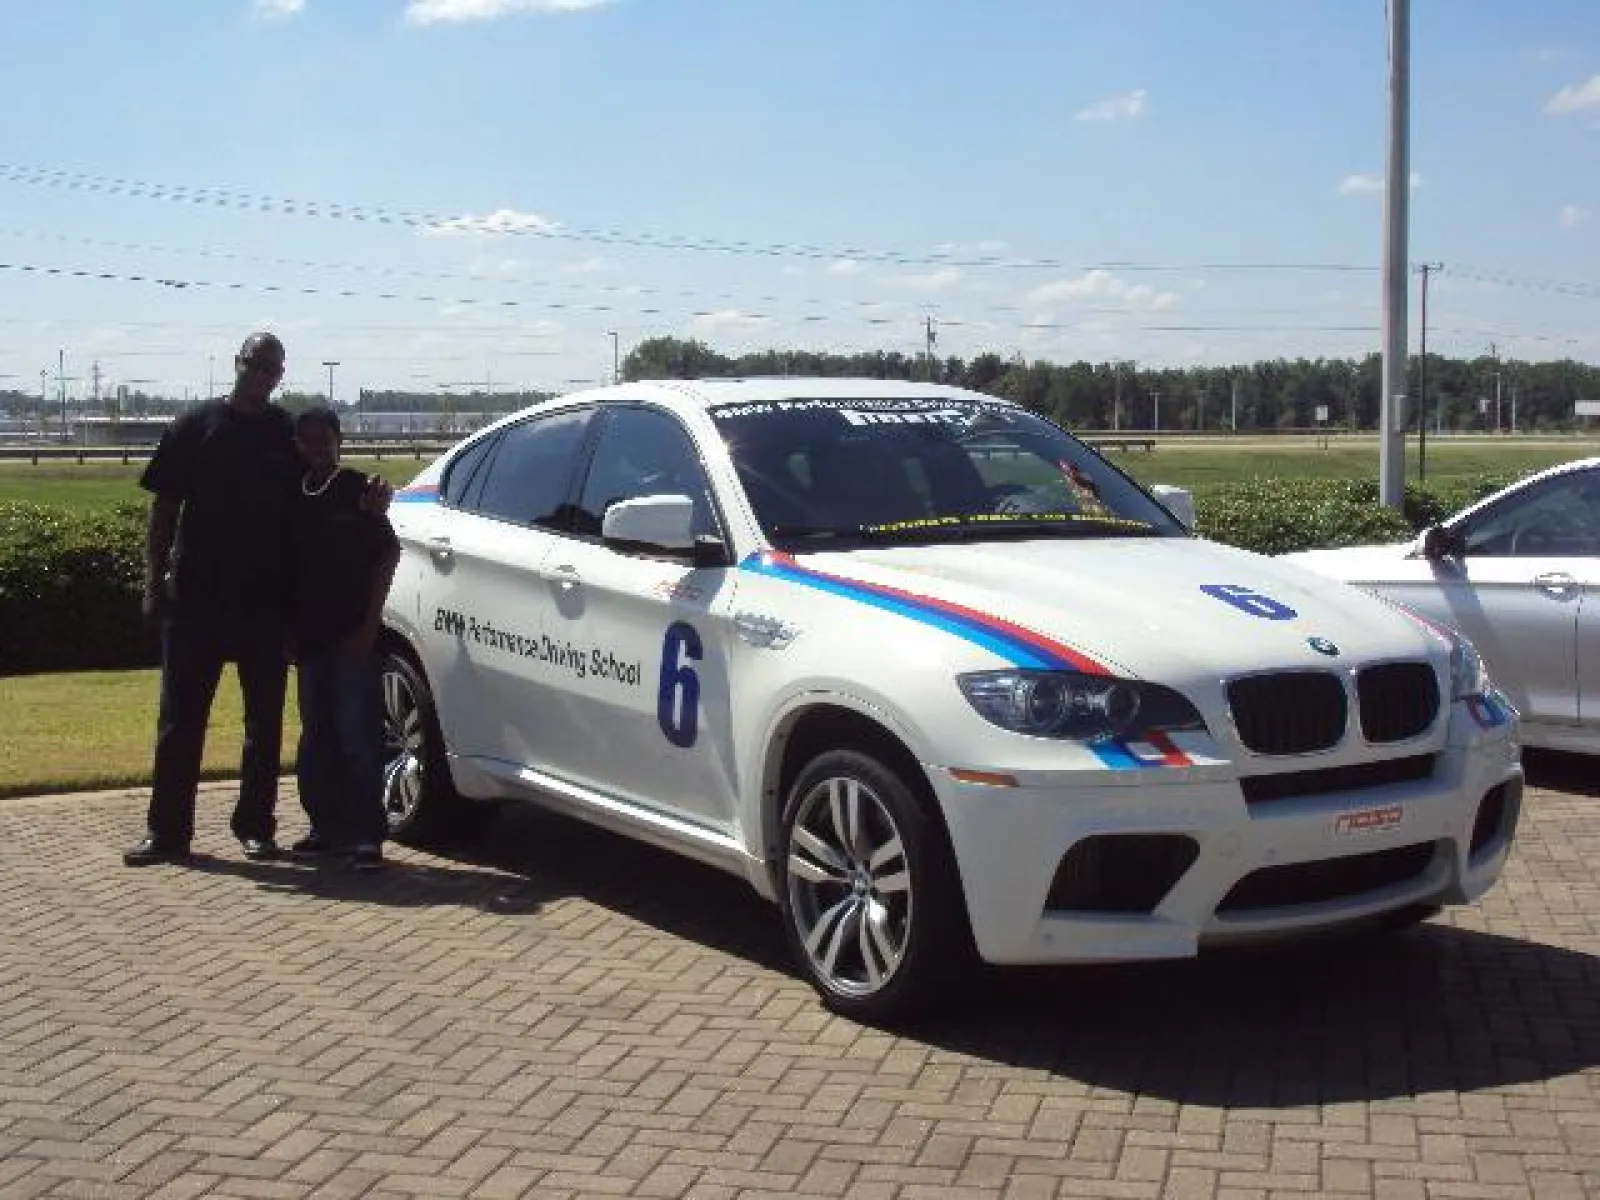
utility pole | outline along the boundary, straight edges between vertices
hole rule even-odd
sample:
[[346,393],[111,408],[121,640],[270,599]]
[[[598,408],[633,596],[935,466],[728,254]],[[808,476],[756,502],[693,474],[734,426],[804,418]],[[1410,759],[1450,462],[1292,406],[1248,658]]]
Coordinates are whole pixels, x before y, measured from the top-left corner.
[[1118,361],[1114,366],[1114,390],[1112,412],[1112,430],[1117,431],[1120,427],[1121,390],[1121,374],[1122,364]]
[[1231,413],[1230,424],[1232,433],[1237,433],[1237,418],[1239,391],[1239,381],[1237,375],[1231,381]]
[[1495,421],[1494,432],[1500,434],[1502,426],[1502,376],[1496,343],[1491,342],[1489,346],[1490,354],[1494,362],[1495,395],[1494,402]]
[[1442,270],[1442,263],[1422,263],[1417,269],[1421,277],[1420,327],[1421,349],[1418,408],[1419,458],[1419,479],[1426,480],[1426,449],[1427,425],[1430,413],[1427,386],[1427,310],[1430,274]]
[[40,371],[40,398],[38,434],[38,440],[42,442],[46,431],[48,404],[49,400],[47,387],[48,369],[43,367]]
[[620,383],[620,365],[618,331],[610,330],[608,334],[612,341],[613,355],[613,367],[612,384]]
[[1383,270],[1383,374],[1380,420],[1380,502],[1389,508],[1402,508],[1404,495],[1405,401],[1408,341],[1407,335],[1408,263],[1410,56],[1409,0],[1388,0],[1389,20],[1388,140]]
[[934,348],[937,337],[934,325],[934,320],[930,314],[925,319],[927,366],[929,382],[936,382],[936,374],[934,354]]
[[339,360],[324,360],[321,364],[328,369],[328,395],[327,402],[330,409],[335,406],[334,393],[334,369],[340,365]]
[[64,444],[68,439],[67,402],[64,371],[64,348],[58,351],[58,384],[61,419],[61,440]]
[[1160,428],[1159,419],[1159,407],[1161,394],[1159,390],[1152,391],[1153,403],[1153,432],[1158,433]]
[[207,360],[207,399],[215,397],[214,378],[214,355],[208,353]]

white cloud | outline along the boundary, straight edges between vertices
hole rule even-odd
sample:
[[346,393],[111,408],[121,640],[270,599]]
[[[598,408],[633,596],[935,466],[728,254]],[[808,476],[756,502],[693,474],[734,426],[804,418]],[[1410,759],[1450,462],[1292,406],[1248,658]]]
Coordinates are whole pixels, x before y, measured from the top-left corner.
[[915,273],[884,277],[883,283],[887,286],[926,292],[945,290],[958,284],[963,278],[963,272],[953,267],[943,267],[926,273]]
[[865,265],[855,259],[849,258],[841,258],[830,262],[826,268],[826,273],[838,276],[854,276],[864,273],[867,269]]
[[1146,89],[1138,89],[1132,92],[1098,101],[1080,110],[1073,119],[1080,122],[1103,122],[1137,118],[1145,112]]
[[[1379,175],[1364,173],[1347,175],[1340,183],[1337,190],[1339,195],[1381,194],[1385,190],[1386,184],[1385,177]],[[1410,178],[1411,188],[1414,190],[1422,186],[1422,178],[1419,172],[1412,172]]]
[[254,0],[254,10],[256,14],[268,19],[280,19],[290,17],[303,11],[305,4],[305,0]]
[[562,273],[570,275],[592,275],[612,272],[618,269],[616,264],[609,260],[602,257],[596,256],[563,264],[559,269]]
[[558,228],[558,224],[535,213],[526,213],[511,209],[500,209],[482,216],[466,216],[447,219],[423,228],[422,233],[427,236],[438,236],[474,234],[548,233]]
[[1003,252],[1009,245],[1004,239],[984,239],[970,242],[945,242],[936,247],[936,254],[948,256],[962,256],[993,255]]
[[1075,279],[1060,280],[1038,286],[1026,295],[1024,303],[1035,307],[1075,301],[1099,299],[1119,301],[1131,310],[1164,311],[1175,307],[1180,301],[1179,295],[1171,291],[1159,291],[1147,284],[1131,284],[1109,271],[1096,268]]
[[1559,215],[1559,224],[1564,229],[1574,229],[1587,220],[1590,215],[1588,211],[1576,205],[1569,204],[1562,208]]
[[411,0],[404,13],[405,23],[422,26],[445,23],[459,23],[494,19],[520,12],[573,12],[597,7],[611,0]]
[[1584,84],[1564,86],[1549,99],[1544,106],[1545,112],[1557,115],[1569,114],[1586,108],[1600,107],[1600,74],[1595,74]]
[[771,318],[757,314],[751,314],[734,308],[716,311],[696,314],[691,319],[691,326],[695,333],[705,336],[712,336],[725,331],[747,329],[767,325]]

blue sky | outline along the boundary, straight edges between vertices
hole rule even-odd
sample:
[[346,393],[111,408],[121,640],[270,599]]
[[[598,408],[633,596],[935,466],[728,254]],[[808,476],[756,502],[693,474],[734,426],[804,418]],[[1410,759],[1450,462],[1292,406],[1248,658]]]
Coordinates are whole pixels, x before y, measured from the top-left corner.
[[[940,352],[1187,365],[1377,350],[1387,37],[1384,0],[427,0],[17,0],[0,7],[0,57],[9,85],[0,128],[0,386],[34,390],[63,350],[72,391],[124,382],[175,395],[224,390],[236,344],[251,328],[277,329],[289,345],[289,387],[325,391],[330,359],[339,400],[365,388],[572,387],[610,375],[613,329],[622,350],[649,336],[697,337],[726,352],[763,347],[920,352],[931,316]],[[1429,346],[1450,354],[1600,360],[1600,6],[1593,0],[1413,0],[1412,260],[1444,263],[1429,298]]]

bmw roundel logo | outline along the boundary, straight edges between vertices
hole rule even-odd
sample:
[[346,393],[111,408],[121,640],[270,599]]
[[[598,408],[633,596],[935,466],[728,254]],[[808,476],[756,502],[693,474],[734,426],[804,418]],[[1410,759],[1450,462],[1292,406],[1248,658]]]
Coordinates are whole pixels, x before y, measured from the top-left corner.
[[1341,654],[1338,646],[1330,640],[1322,637],[1311,637],[1306,640],[1311,649],[1324,656],[1335,657]]

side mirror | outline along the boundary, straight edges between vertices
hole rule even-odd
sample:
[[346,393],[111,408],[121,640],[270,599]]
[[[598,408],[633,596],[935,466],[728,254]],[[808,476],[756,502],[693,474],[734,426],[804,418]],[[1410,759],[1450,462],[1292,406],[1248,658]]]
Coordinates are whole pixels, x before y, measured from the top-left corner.
[[688,496],[668,494],[635,498],[613,504],[606,512],[602,522],[602,539],[622,549],[689,558],[695,568],[727,567],[729,560],[728,548],[720,537],[694,534],[694,503]]
[[1431,526],[1423,532],[1420,544],[1424,557],[1431,561],[1438,561],[1445,558],[1459,558],[1465,554],[1466,544],[1464,536],[1457,532],[1442,526]]
[[602,521],[602,538],[608,543],[621,543],[629,547],[687,555],[694,549],[693,522],[693,502],[685,495],[653,495],[620,501],[608,507]]
[[1196,514],[1192,492],[1187,489],[1173,485],[1155,484],[1150,487],[1151,494],[1159,501],[1188,529],[1193,530],[1196,524]]

